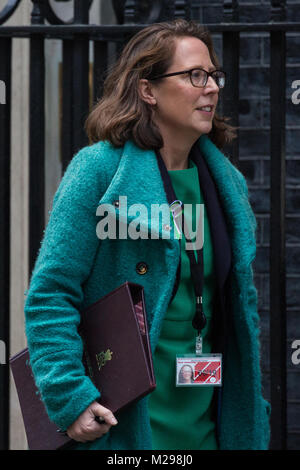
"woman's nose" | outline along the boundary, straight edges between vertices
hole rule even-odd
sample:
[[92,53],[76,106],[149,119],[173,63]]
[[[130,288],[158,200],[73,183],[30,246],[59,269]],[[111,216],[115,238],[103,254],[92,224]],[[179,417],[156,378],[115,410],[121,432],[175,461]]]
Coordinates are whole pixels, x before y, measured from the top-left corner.
[[219,92],[219,88],[217,84],[211,75],[210,77],[209,75],[205,88],[206,91],[206,89],[210,91]]

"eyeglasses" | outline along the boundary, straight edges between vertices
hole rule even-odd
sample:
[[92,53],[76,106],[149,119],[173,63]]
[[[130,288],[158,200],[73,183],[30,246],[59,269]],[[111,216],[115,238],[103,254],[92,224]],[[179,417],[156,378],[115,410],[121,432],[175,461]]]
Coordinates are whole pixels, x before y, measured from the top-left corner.
[[177,72],[161,75],[153,78],[149,78],[149,80],[156,80],[162,78],[188,73],[190,78],[191,84],[195,87],[205,87],[207,83],[209,75],[212,77],[219,88],[223,88],[225,85],[225,81],[226,75],[224,71],[220,70],[213,70],[212,72],[208,72],[201,68],[193,68],[193,69]]

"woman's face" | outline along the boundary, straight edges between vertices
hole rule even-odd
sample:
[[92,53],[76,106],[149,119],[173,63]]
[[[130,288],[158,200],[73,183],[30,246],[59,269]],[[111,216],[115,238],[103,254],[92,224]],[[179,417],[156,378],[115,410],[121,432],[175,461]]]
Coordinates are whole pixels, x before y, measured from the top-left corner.
[[[156,100],[154,119],[161,131],[166,130],[165,135],[180,135],[192,140],[198,139],[200,135],[210,133],[212,126],[212,122],[218,100],[218,95],[219,89],[212,77],[208,77],[207,83],[205,87],[201,88],[194,87],[191,83],[189,74],[183,74],[170,77],[164,78],[156,85],[154,80],[153,94]],[[199,67],[209,71],[215,68],[211,60],[207,46],[198,38],[190,37],[184,37],[176,39],[176,47],[172,64],[165,73],[177,72],[194,68]],[[199,110],[199,108],[207,105],[212,105],[213,107],[211,112]]]
[[182,369],[182,376],[185,381],[189,382],[191,380],[192,376],[192,371],[190,367],[188,366],[184,366]]

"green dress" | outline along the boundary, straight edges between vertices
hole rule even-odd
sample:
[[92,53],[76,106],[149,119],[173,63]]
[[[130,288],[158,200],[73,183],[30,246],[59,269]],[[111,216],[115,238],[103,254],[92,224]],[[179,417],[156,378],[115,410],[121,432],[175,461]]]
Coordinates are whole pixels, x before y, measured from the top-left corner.
[[[160,336],[153,359],[157,385],[156,390],[149,396],[149,409],[152,434],[152,447],[159,450],[192,449],[200,449],[213,450],[218,449],[215,434],[215,424],[211,417],[211,408],[214,387],[175,387],[176,354],[195,354],[195,345],[196,331],[192,325],[192,320],[195,310],[195,295],[192,284],[189,259],[185,250],[185,238],[181,237],[181,275],[177,293],[168,308],[163,322]],[[204,311],[207,318],[207,324],[202,331],[203,345],[203,353],[211,353],[211,327],[212,307],[215,287],[214,280],[213,248],[211,240],[209,223],[204,205],[204,243],[203,247],[204,265],[204,276],[203,299]],[[190,160],[188,169],[169,171],[173,187],[177,198],[185,204],[205,204],[199,185],[197,166]],[[193,221],[192,230],[196,231],[195,212],[193,209]]]

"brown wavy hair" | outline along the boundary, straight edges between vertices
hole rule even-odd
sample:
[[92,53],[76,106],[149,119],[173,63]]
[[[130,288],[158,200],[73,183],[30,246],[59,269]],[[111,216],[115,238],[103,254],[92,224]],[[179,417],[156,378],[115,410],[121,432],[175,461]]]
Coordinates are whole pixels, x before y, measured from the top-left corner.
[[[123,146],[127,140],[132,139],[137,146],[143,149],[159,149],[163,147],[163,139],[157,126],[152,119],[153,115],[153,107],[141,99],[138,91],[139,79],[148,79],[165,73],[171,65],[176,45],[176,39],[180,37],[195,37],[203,41],[208,48],[211,60],[215,67],[219,68],[219,62],[213,47],[211,35],[206,28],[192,21],[182,19],[151,24],[134,35],[125,46],[119,58],[109,71],[104,83],[102,98],[95,104],[88,117],[85,124],[85,129],[91,143],[101,140],[107,140],[117,147]],[[218,148],[222,149],[224,145],[236,137],[235,128],[226,122],[230,118],[222,117],[215,112],[212,124],[212,129],[208,135]]]

